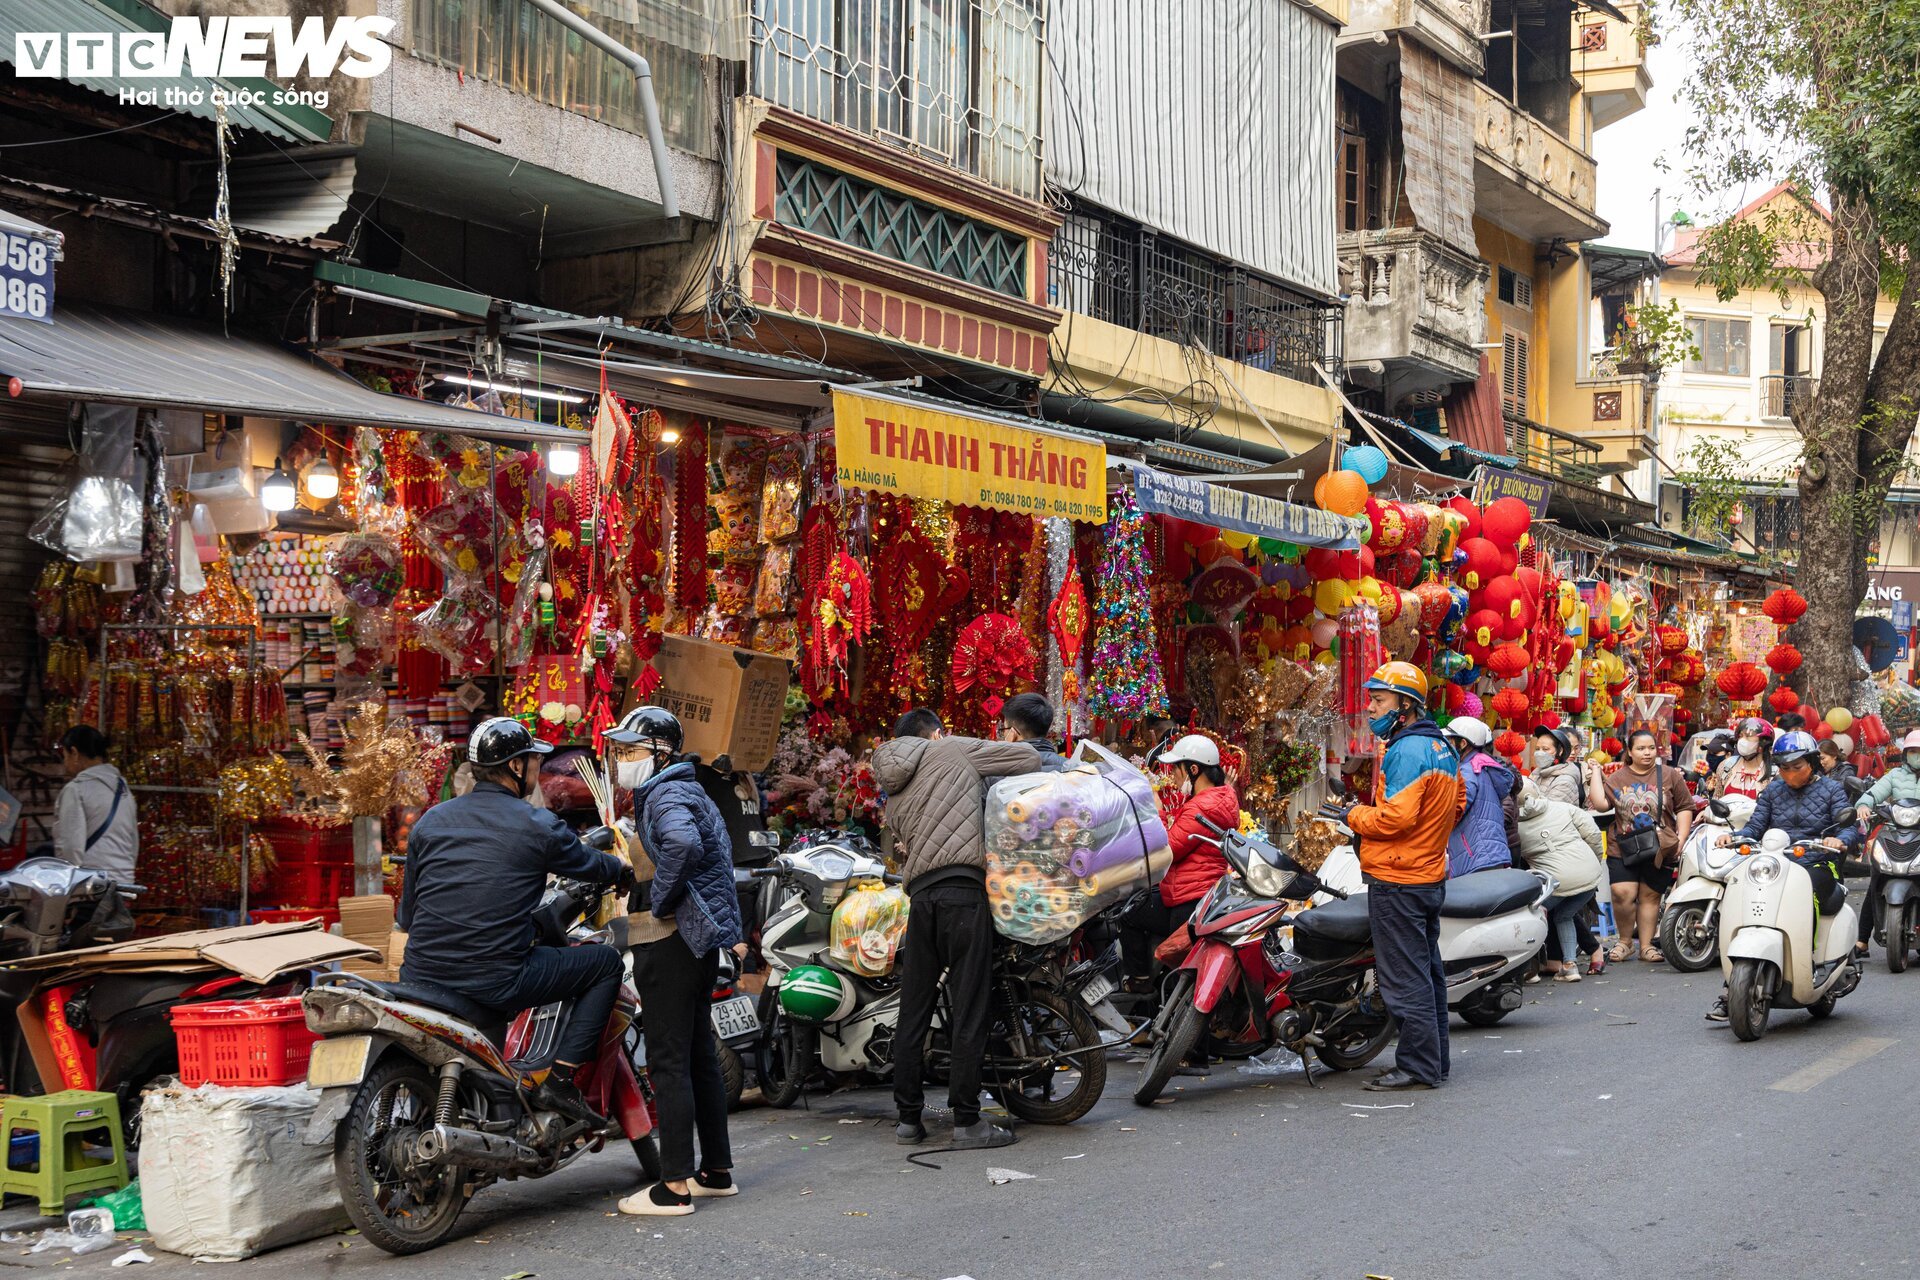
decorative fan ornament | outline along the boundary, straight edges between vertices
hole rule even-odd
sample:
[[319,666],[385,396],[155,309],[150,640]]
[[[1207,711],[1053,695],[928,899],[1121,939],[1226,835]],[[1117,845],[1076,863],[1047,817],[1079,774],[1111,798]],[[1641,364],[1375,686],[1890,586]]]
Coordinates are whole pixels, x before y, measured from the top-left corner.
[[1007,614],[992,613],[979,616],[964,626],[954,641],[951,665],[952,690],[963,695],[979,689],[988,694],[982,705],[990,719],[997,718],[1006,696],[1014,692],[1020,684],[1034,681],[1037,656],[1033,645],[1022,630],[1017,619]]

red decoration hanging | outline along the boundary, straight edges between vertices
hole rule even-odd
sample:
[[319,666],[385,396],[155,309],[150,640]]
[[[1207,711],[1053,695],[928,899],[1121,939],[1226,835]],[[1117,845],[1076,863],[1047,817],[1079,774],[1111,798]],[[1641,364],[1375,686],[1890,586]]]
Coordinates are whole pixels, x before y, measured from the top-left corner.
[[1080,656],[1089,627],[1090,612],[1080,577],[1077,559],[1070,556],[1064,582],[1047,609],[1047,624],[1060,658],[1062,673],[1062,697],[1068,716],[1068,732],[1072,732],[1072,711],[1080,700],[1079,679]]
[[1766,700],[1776,713],[1782,715],[1794,711],[1800,704],[1799,696],[1790,687],[1783,685],[1773,690]]
[[854,558],[841,549],[828,563],[823,579],[808,595],[806,606],[807,633],[803,653],[803,688],[817,705],[849,693],[847,664],[850,646],[863,640],[872,628],[871,588],[866,574]]
[[1765,665],[1778,675],[1785,676],[1798,669],[1803,664],[1803,655],[1793,644],[1781,643],[1769,650],[1764,658]]
[[1499,754],[1510,759],[1518,758],[1527,746],[1527,737],[1512,729],[1507,729],[1495,737],[1492,745]]
[[1624,751],[1624,744],[1616,737],[1608,736],[1601,742],[1601,749],[1610,756],[1619,757]]
[[1681,653],[1688,647],[1689,639],[1684,629],[1669,625],[1661,625],[1655,628],[1655,635],[1662,653],[1669,656]]
[[1731,699],[1737,702],[1752,700],[1758,697],[1767,685],[1767,676],[1755,663],[1740,661],[1731,664],[1721,672],[1716,681],[1718,688]]
[[1510,642],[1499,645],[1488,657],[1485,664],[1488,671],[1500,679],[1511,679],[1520,675],[1531,664],[1531,656],[1524,646]]
[[1793,587],[1784,587],[1776,590],[1765,599],[1761,607],[1762,613],[1774,621],[1777,627],[1787,627],[1804,615],[1808,607],[1807,601]]
[[1491,708],[1505,720],[1511,721],[1516,720],[1526,713],[1530,705],[1527,694],[1519,688],[1509,687],[1500,690],[1493,694],[1491,701]]
[[704,423],[690,422],[684,427],[676,461],[675,485],[674,599],[678,608],[692,615],[705,609],[709,595],[707,552],[708,517],[707,432]]
[[1529,529],[1532,517],[1530,509],[1519,498],[1508,497],[1498,499],[1488,505],[1482,514],[1482,535],[1502,547],[1513,548]]
[[1033,681],[1037,654],[1014,616],[996,613],[979,616],[965,625],[955,639],[951,664],[952,689],[957,694],[969,693],[978,688],[988,695],[982,706],[989,720],[996,718],[1006,696],[1016,691],[1018,685]]
[[876,561],[875,588],[879,606],[888,619],[896,682],[908,683],[922,647],[940,620],[965,601],[970,584],[967,573],[948,563],[930,539],[909,523],[901,535],[888,544]]

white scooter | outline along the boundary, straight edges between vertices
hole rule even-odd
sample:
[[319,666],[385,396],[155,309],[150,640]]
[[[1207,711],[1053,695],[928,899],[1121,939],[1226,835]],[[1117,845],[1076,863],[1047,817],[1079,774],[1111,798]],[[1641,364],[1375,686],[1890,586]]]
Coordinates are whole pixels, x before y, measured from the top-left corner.
[[1748,842],[1736,846],[1736,862],[1727,875],[1719,940],[1731,1027],[1741,1041],[1759,1040],[1765,1033],[1772,1007],[1804,1008],[1817,1020],[1830,1016],[1839,1000],[1857,987],[1862,971],[1853,954],[1857,921],[1841,884],[1816,913],[1811,878],[1794,858],[1812,850],[1815,840],[1791,842],[1783,831],[1769,831],[1757,848]]
[[1719,919],[1727,878],[1740,856],[1737,847],[1717,845],[1720,834],[1743,827],[1755,806],[1754,798],[1738,794],[1711,801],[1697,816],[1683,850],[1674,889],[1668,894],[1659,924],[1659,946],[1669,965],[1685,973],[1709,970],[1719,959]]

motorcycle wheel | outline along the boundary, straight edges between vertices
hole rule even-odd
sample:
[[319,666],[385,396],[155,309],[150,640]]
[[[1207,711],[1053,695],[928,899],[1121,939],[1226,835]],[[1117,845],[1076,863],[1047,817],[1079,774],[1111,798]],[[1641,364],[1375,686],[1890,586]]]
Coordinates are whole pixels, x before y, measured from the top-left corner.
[[1478,1002],[1477,998],[1459,1006],[1457,1010],[1463,1021],[1476,1028],[1488,1028],[1498,1025],[1507,1015],[1509,1011],[1501,1008],[1496,1004],[1490,1005]]
[[[1718,942],[1716,934],[1705,929],[1706,908],[1696,903],[1689,903],[1677,908],[1670,908],[1661,915],[1658,931],[1659,946],[1669,965],[1683,972],[1701,972],[1717,964]],[[1700,938],[1689,947],[1687,939]]]
[[[1072,1051],[1063,1063],[1048,1067],[1031,1082],[1044,1091],[1039,1097],[1024,1090],[1027,1080],[1005,1081],[997,1091],[1009,1113],[1033,1124],[1068,1124],[1082,1117],[1097,1103],[1105,1087],[1107,1061],[1100,1030],[1081,1000],[1048,988],[1033,988],[1020,1006],[1001,1015],[1020,1019],[1028,1035],[1053,1052]],[[1065,1092],[1055,1096],[1054,1087],[1063,1077],[1078,1074]]]
[[1909,936],[1910,903],[1902,903],[1887,910],[1885,953],[1889,973],[1903,973],[1907,966],[1907,955]]
[[1392,1018],[1382,1018],[1377,1026],[1363,1034],[1357,1033],[1347,1036],[1338,1047],[1331,1044],[1316,1047],[1313,1052],[1324,1066],[1337,1071],[1357,1070],[1365,1066],[1380,1054],[1393,1037],[1395,1028]]
[[729,1111],[737,1109],[744,1091],[745,1065],[737,1051],[720,1039],[716,1032],[715,1045],[726,1088],[727,1107]]
[[1205,1025],[1206,1015],[1192,1003],[1196,979],[1191,971],[1184,971],[1176,979],[1166,998],[1163,1014],[1165,1019],[1164,1030],[1150,1052],[1142,1081],[1133,1094],[1133,1100],[1140,1106],[1151,1106],[1195,1046]]
[[1728,981],[1727,996],[1730,1025],[1737,1038],[1744,1042],[1758,1041],[1766,1034],[1770,1011],[1770,996],[1766,994],[1763,962],[1750,958],[1742,958],[1734,961]]
[[653,1183],[661,1180],[662,1168],[657,1132],[650,1132],[644,1136],[632,1139],[630,1143],[647,1183]]
[[760,1017],[763,1029],[757,1048],[757,1070],[764,1100],[771,1106],[785,1109],[799,1099],[810,1064],[801,1057],[800,1037],[794,1023],[781,1012],[773,989],[769,988],[763,997]]
[[1807,1007],[1807,1011],[1814,1020],[1825,1020],[1833,1015],[1839,999],[1839,994],[1835,991],[1830,991]]
[[396,1057],[377,1065],[358,1089],[336,1133],[334,1160],[336,1180],[349,1218],[367,1239],[389,1254],[404,1256],[435,1248],[451,1234],[467,1199],[464,1174],[458,1167],[441,1168],[425,1186],[406,1181],[393,1167],[394,1147],[412,1132],[432,1124],[436,1093],[435,1081],[423,1066],[409,1058]]

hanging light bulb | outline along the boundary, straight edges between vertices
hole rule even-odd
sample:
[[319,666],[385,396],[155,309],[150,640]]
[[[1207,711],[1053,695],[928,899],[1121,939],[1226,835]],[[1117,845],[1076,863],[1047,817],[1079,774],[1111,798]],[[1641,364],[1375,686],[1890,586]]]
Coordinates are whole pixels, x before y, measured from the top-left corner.
[[284,470],[281,457],[276,456],[274,470],[262,484],[260,494],[262,505],[267,511],[279,513],[293,509],[296,504],[296,488],[292,477]]
[[678,429],[671,427],[664,427],[659,434],[659,439],[662,444],[670,445],[677,444],[681,437]]
[[339,473],[324,454],[305,474],[304,483],[307,493],[317,500],[328,501],[338,496],[340,484]]
[[549,472],[556,477],[570,477],[576,475],[580,468],[580,455],[578,447],[570,444],[554,444],[549,446],[547,454],[547,464]]

